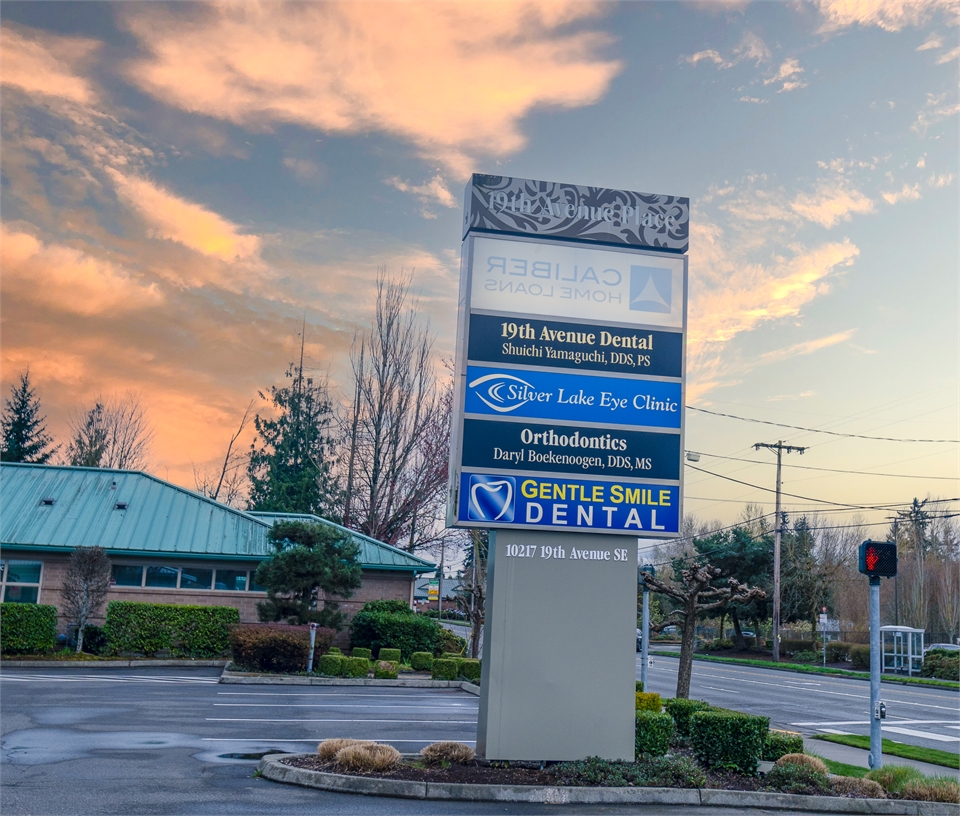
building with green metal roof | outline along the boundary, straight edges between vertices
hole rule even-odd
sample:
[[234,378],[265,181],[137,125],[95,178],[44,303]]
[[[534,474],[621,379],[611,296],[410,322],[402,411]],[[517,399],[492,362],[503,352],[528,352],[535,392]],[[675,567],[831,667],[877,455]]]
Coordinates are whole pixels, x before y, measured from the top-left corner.
[[9,463],[0,463],[0,601],[59,605],[60,590],[70,552],[81,546],[101,545],[113,561],[113,584],[109,599],[191,604],[237,606],[243,622],[256,622],[256,603],[266,596],[252,581],[257,565],[273,551],[266,534],[277,520],[301,520],[330,525],[350,533],[360,546],[362,585],[349,600],[337,600],[349,616],[366,601],[383,598],[403,599],[412,604],[416,576],[437,569],[433,563],[313,515],[244,512],[143,472],[110,469]]

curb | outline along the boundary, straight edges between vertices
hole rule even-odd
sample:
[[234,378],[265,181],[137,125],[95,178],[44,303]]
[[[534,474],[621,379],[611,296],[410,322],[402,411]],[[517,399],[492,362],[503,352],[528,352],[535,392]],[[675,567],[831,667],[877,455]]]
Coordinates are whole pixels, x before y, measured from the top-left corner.
[[278,675],[232,672],[225,667],[218,682],[225,684],[258,685],[338,686],[417,688],[454,688],[462,690],[479,697],[480,686],[464,681],[451,681],[420,678],[379,679],[369,678],[342,678],[292,675]]
[[43,660],[0,660],[0,668],[85,668],[138,668],[153,667],[157,668],[174,667],[202,667],[206,668],[225,667],[230,662],[226,660],[188,659],[126,659],[118,660],[85,661],[81,660],[67,661]]
[[876,814],[880,816],[956,816],[956,805],[905,800],[856,799],[835,797],[708,789],[581,787],[463,784],[384,779],[336,774],[297,768],[281,763],[280,759],[306,754],[274,754],[263,757],[258,766],[259,774],[272,781],[337,792],[418,799],[559,804],[642,804],[687,805],[740,808],[759,808],[824,813]]
[[[693,659],[706,663],[716,663],[750,668],[789,672],[793,673],[830,678],[869,681],[869,673],[862,673],[862,676],[821,671],[813,671],[797,668],[791,664],[783,664],[775,668],[768,666],[755,666],[749,663],[743,663],[734,658],[728,659],[713,657],[706,659],[702,656],[694,654]],[[960,684],[949,686],[920,682],[908,682],[881,675],[881,682],[894,685],[951,691],[960,690]],[[679,658],[679,653],[658,650],[648,652],[651,656]]]

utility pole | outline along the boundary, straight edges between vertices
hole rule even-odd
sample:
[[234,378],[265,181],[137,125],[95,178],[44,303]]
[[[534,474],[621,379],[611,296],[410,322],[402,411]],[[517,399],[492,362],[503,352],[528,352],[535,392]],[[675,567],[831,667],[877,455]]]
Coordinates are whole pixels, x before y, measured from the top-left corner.
[[[899,626],[899,608],[898,585],[898,576],[894,576],[895,608],[895,625]],[[899,516],[893,518],[892,528],[894,545],[898,545],[898,528]]]
[[780,587],[781,537],[782,528],[781,493],[782,453],[797,452],[802,455],[807,448],[787,445],[783,441],[779,441],[775,444],[765,443],[755,443],[755,449],[767,448],[777,452],[776,489],[775,528],[774,563],[774,595],[772,616],[773,620],[772,633],[772,654],[774,662],[779,662],[780,601],[781,594]]

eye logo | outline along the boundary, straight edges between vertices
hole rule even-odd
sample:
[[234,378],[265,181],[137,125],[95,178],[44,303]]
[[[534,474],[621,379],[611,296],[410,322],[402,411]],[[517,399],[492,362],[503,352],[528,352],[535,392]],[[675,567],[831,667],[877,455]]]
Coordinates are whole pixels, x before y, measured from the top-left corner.
[[468,506],[468,519],[480,521],[499,521],[510,522],[514,521],[516,487],[515,480],[510,477],[491,476],[475,474],[470,476],[468,486],[469,495]]
[[663,313],[669,314],[672,310],[672,274],[669,269],[632,265],[630,283],[630,310]]
[[[506,374],[490,374],[478,378],[469,383],[469,387],[474,389],[477,397],[492,410],[501,413],[508,413],[515,410],[531,400],[529,394],[533,391],[533,387],[527,382],[518,377]],[[516,383],[523,387],[518,388]],[[508,394],[503,394],[506,389]]]

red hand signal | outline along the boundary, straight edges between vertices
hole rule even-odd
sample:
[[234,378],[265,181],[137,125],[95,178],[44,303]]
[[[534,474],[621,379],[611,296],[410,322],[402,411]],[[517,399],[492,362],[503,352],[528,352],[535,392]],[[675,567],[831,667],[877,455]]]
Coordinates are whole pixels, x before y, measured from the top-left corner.
[[868,571],[873,571],[879,560],[879,556],[875,548],[871,547],[867,549],[865,558]]

